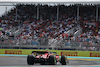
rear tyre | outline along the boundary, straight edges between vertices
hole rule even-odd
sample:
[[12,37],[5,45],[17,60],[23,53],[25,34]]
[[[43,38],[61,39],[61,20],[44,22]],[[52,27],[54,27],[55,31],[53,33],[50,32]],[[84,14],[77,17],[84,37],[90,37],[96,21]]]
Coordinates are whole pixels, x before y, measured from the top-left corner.
[[61,63],[62,65],[66,65],[66,60],[67,60],[65,55],[62,55],[61,58]]
[[34,65],[34,57],[32,55],[28,55],[27,58],[27,64],[30,65]]
[[50,57],[48,59],[49,65],[55,65],[56,61],[56,59],[54,55],[50,55],[52,56],[48,56]]

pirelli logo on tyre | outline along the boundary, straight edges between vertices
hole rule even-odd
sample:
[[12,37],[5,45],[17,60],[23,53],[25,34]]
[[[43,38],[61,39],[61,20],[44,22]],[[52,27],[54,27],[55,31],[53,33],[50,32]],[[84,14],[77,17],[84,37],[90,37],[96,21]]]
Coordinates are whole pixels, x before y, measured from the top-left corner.
[[17,54],[22,55],[22,51],[20,50],[5,50],[5,54]]
[[76,52],[61,52],[61,55],[72,56],[77,56],[78,53]]
[[90,53],[90,57],[100,57],[100,53]]

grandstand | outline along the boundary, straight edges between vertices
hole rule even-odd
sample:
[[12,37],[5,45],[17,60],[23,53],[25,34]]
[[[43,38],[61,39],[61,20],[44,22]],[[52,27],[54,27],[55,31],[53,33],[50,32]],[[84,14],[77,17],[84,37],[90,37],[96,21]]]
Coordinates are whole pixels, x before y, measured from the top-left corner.
[[[99,51],[100,49],[100,8],[99,6],[100,4],[95,2],[93,3],[72,3],[51,3],[53,2],[45,3],[33,3],[17,2],[8,6],[15,6],[0,17],[0,28],[2,28],[0,31],[0,48],[24,48],[31,49],[29,48],[36,49],[46,49],[46,48],[50,49],[69,50],[80,50],[95,51]],[[4,6],[3,4],[2,6]]]

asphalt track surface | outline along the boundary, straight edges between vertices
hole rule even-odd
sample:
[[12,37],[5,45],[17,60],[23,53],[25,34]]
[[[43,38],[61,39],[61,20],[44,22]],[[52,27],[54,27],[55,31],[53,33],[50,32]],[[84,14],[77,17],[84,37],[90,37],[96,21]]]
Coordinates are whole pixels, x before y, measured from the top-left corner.
[[74,67],[72,66],[77,67],[93,67],[91,66],[96,67],[100,67],[100,61],[86,60],[70,59],[69,58],[69,63],[66,65],[62,65],[59,63],[58,63],[55,65],[41,65],[37,63],[37,64],[32,65],[28,65],[27,62],[27,57],[20,57],[6,56],[0,56],[0,67],[9,67],[13,66],[14,67],[14,66],[25,67],[41,67],[39,66],[44,67],[52,67],[50,66],[55,67]]

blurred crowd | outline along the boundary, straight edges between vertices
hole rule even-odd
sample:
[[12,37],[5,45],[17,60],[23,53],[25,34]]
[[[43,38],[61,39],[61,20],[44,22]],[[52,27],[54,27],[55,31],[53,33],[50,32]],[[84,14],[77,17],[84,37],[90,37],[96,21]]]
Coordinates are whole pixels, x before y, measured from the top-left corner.
[[[79,19],[77,23],[77,5],[68,5],[70,6],[60,5],[56,6],[57,5],[39,5],[25,4],[27,5],[21,4],[19,4],[15,6],[17,7],[10,9],[12,10],[8,12],[0,17],[0,28],[2,28],[2,30],[0,30],[0,36],[1,43],[5,42],[5,44],[12,43],[17,45],[22,44],[47,44],[46,42],[50,41],[50,44],[52,40],[59,42],[57,41],[63,40],[60,42],[64,42],[63,44],[66,46],[70,46],[77,43],[77,45],[75,46],[82,47],[85,51],[89,45],[90,47],[87,49],[92,50],[96,50],[93,48],[97,48],[97,45],[99,48],[100,34],[100,15],[100,11],[98,11],[98,19],[96,22],[96,5],[79,5]],[[82,34],[78,35],[75,39],[74,37],[74,34],[70,34],[70,35],[64,33],[73,28],[79,24],[82,28]],[[15,31],[20,30],[18,29],[22,28],[21,33],[20,35],[14,36],[15,35]],[[57,21],[57,7],[59,6],[59,16]],[[37,8],[39,8],[39,15],[37,19],[37,16]],[[17,12],[17,18],[16,15],[16,10]],[[62,39],[61,37],[62,35]],[[49,39],[51,40],[48,40]],[[8,40],[10,41],[7,41]],[[43,42],[45,43],[42,43]]]

